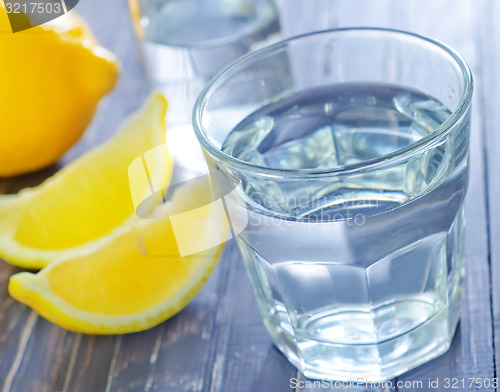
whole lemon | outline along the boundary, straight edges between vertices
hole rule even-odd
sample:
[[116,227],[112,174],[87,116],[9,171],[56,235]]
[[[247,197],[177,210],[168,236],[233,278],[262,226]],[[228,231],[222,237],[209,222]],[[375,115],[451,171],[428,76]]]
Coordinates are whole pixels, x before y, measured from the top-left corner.
[[55,163],[81,136],[93,118],[99,100],[113,88],[118,78],[119,68],[115,56],[105,49],[99,46],[88,26],[73,11],[46,24],[16,33],[11,32],[6,10],[0,4],[0,177],[9,177],[41,169]]

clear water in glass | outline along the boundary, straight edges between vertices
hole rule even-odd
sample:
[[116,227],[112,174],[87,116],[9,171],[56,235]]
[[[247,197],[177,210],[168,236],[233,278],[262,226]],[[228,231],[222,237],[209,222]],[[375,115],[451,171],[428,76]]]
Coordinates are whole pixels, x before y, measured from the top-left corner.
[[[287,181],[242,174],[242,198],[247,202],[248,226],[237,238],[266,325],[274,341],[287,357],[309,377],[348,380],[357,374],[373,381],[388,379],[441,354],[448,349],[459,318],[464,272],[464,218],[463,201],[467,188],[468,124],[453,137],[439,139],[433,148],[402,160],[399,164],[351,175],[332,176],[329,180]],[[280,98],[251,114],[229,133],[222,146],[223,151],[239,159],[256,165],[282,169],[326,170],[377,159],[409,146],[435,131],[451,114],[447,107],[431,96],[399,86],[370,83],[349,83],[312,88]]]

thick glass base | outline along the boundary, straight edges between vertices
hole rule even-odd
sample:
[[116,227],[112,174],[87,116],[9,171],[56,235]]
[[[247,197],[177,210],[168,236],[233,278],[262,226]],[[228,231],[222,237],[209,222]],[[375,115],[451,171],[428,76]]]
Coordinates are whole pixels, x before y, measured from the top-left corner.
[[389,380],[408,371],[441,355],[449,349],[455,330],[456,325],[450,329],[446,315],[441,314],[403,335],[381,343],[375,344],[345,345],[320,342],[303,338],[295,341],[282,327],[268,326],[274,342],[288,359],[295,366],[307,377],[313,379],[348,381],[362,379],[366,382],[380,382]]

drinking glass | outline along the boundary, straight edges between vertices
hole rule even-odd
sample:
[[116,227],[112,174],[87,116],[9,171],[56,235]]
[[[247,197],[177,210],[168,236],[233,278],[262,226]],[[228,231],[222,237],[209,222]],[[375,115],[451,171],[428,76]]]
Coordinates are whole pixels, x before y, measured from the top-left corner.
[[221,69],[239,57],[259,47],[277,40],[280,28],[277,10],[273,0],[130,0],[130,8],[141,50],[145,68],[151,86],[157,88],[166,96],[169,106],[167,116],[167,131],[168,145],[176,163],[186,168],[201,172],[207,169],[201,150],[192,130],[191,116],[195,100],[206,83]]
[[444,353],[449,348],[460,314],[465,269],[464,250],[464,199],[468,183],[470,108],[473,85],[470,71],[464,60],[445,44],[407,32],[381,29],[339,29],[298,36],[249,54],[224,70],[203,90],[196,104],[193,119],[195,132],[202,146],[216,192],[223,199],[267,330],[278,348],[306,377],[341,380],[362,378],[369,383],[388,380]]

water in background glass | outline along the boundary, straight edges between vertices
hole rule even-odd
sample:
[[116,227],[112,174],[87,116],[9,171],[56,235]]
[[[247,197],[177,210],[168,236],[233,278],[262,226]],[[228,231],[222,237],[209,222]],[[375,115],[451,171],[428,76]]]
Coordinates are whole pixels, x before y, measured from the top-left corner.
[[195,100],[206,83],[220,70],[239,57],[270,42],[278,39],[280,27],[276,7],[271,0],[131,0],[131,9],[135,20],[137,33],[140,39],[145,65],[150,82],[154,87],[159,88],[166,97],[169,105],[167,117],[168,127],[167,135],[169,148],[177,164],[195,171],[205,171],[205,163],[201,150],[192,130],[191,115]]

